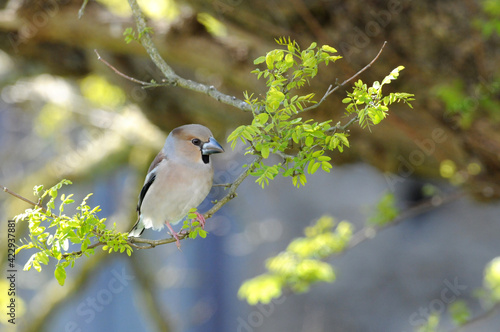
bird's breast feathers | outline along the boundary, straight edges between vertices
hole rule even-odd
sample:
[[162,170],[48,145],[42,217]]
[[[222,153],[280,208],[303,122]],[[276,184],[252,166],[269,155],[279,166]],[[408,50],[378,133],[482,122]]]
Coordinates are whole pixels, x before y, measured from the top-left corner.
[[191,208],[196,208],[205,198],[211,189],[213,177],[213,170],[210,164],[188,164],[176,162],[168,159],[163,159],[157,166],[154,172],[155,178],[145,195],[143,202],[140,208],[141,217],[146,228],[161,229],[166,221],[172,224],[176,224],[185,217]]

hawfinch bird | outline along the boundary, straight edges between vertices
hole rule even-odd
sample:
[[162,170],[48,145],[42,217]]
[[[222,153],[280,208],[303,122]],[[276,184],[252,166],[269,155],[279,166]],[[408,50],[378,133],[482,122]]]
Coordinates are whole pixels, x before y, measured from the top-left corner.
[[[212,186],[213,180],[213,168],[209,155],[225,152],[223,148],[214,138],[210,130],[204,126],[197,124],[190,124],[173,129],[168,136],[163,147],[150,166],[142,189],[140,193],[137,208],[139,218],[128,235],[132,237],[139,237],[146,228],[160,231],[166,224],[180,249],[179,235],[172,229],[171,224],[176,224],[183,220],[191,208],[196,208],[207,196]],[[197,213],[198,219],[203,227],[205,221],[202,215]]]

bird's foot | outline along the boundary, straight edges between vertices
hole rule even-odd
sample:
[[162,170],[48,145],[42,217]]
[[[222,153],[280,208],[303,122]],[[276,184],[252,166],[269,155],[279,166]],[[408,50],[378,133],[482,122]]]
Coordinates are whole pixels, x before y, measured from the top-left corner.
[[166,222],[165,224],[169,229],[171,234],[176,240],[176,245],[179,251],[181,251],[180,246],[181,248],[179,236],[177,232],[174,231],[170,224],[171,223]]
[[199,212],[195,212],[195,213],[197,217],[196,219],[198,220],[202,228],[203,230],[205,226],[205,222],[206,222],[204,217]]

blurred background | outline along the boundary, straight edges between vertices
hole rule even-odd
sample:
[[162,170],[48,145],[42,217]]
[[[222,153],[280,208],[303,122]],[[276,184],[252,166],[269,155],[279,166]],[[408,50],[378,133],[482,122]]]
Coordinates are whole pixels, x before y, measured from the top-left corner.
[[[69,269],[65,287],[59,286],[53,275],[54,263],[39,271],[21,271],[30,254],[17,255],[17,325],[7,324],[3,308],[0,329],[7,331],[319,331],[412,331],[433,312],[442,313],[442,329],[454,329],[446,310],[456,300],[465,300],[475,315],[485,310],[476,293],[483,284],[483,267],[500,253],[500,4],[495,0],[456,1],[404,0],[374,1],[279,0],[147,1],[139,1],[154,31],[154,40],[162,55],[179,75],[211,86],[242,99],[244,91],[263,93],[266,86],[251,73],[254,59],[277,47],[273,38],[289,36],[305,48],[313,41],[334,46],[345,59],[323,69],[308,89],[320,97],[330,85],[347,79],[372,60],[385,40],[389,43],[376,63],[359,77],[368,83],[382,79],[399,64],[407,67],[391,89],[415,94],[414,110],[396,104],[387,119],[370,131],[351,126],[351,148],[341,154],[332,154],[334,168],[330,174],[318,172],[299,190],[288,179],[278,178],[263,190],[250,177],[238,188],[238,196],[207,221],[208,238],[183,241],[181,253],[172,244],[134,253],[131,257],[100,252]],[[119,76],[97,59],[94,49],[121,72],[144,81],[163,79],[139,43],[124,41],[123,30],[135,26],[126,0],[89,1],[82,18],[77,17],[82,1],[32,0],[0,1],[0,184],[30,199],[34,185],[44,184],[46,189],[66,177],[75,183],[66,189],[79,202],[91,191],[90,206],[101,205],[99,215],[124,232],[134,223],[137,199],[148,167],[170,130],[187,122],[207,125],[221,144],[234,128],[251,120],[249,115],[202,95],[176,87],[145,89]],[[330,260],[338,277],[334,283],[314,285],[307,294],[288,294],[267,305],[251,306],[236,297],[241,282],[264,272],[265,259],[280,252],[310,224],[325,214],[363,226],[376,203],[385,192],[393,192],[402,210],[423,203],[429,190],[455,197],[451,202],[410,218],[377,234],[374,238]],[[247,160],[242,145],[233,150],[225,143],[226,153],[215,156],[215,183],[229,183],[238,176]],[[1,248],[6,248],[7,220],[30,206],[5,193],[0,195]],[[319,120],[342,120],[344,91],[339,91],[309,115]],[[467,331],[498,331],[500,316],[498,311],[462,330]],[[222,187],[215,187],[199,211],[209,210],[212,201],[225,195]],[[6,278],[0,282],[1,308],[8,302]],[[26,224],[15,227],[18,240],[26,236]],[[166,233],[144,232],[146,238],[164,238]],[[1,249],[2,271],[6,271],[7,250]]]

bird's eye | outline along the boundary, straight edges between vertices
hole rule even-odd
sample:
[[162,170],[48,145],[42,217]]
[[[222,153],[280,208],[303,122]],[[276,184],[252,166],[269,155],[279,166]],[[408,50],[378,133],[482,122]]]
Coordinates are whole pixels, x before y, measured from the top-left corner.
[[196,138],[195,138],[191,141],[194,145],[199,146],[200,146],[201,142],[201,140]]

